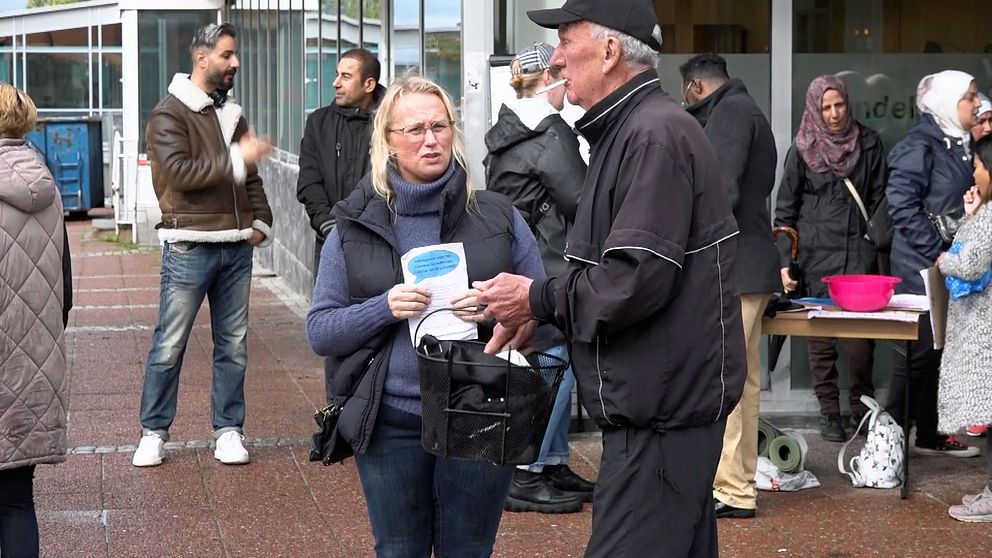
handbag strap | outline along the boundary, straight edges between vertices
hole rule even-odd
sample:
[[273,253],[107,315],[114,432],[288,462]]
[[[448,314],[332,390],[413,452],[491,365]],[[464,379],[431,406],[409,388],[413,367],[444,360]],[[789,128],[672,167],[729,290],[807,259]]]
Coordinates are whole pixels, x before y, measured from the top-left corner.
[[843,180],[848,189],[859,208],[860,212],[866,223],[870,221],[866,208],[852,181],[848,178],[845,177]]
[[859,435],[862,427],[879,413],[877,409],[872,409],[864,415],[856,430],[849,440],[844,443],[839,452],[837,461],[838,471],[850,477],[855,487],[860,487],[865,485],[865,481],[859,469],[855,468],[852,460],[850,471],[846,470],[845,465],[845,454],[848,447]]

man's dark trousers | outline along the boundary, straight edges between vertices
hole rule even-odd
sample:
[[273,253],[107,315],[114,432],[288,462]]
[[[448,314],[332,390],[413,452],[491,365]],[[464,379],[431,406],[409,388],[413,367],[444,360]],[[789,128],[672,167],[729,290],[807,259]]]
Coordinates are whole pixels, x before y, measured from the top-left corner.
[[586,558],[709,558],[718,556],[717,528],[712,493],[712,485],[721,454],[726,417],[713,424],[661,432],[637,428],[608,428],[603,430],[603,453],[593,504],[592,534],[585,554]]

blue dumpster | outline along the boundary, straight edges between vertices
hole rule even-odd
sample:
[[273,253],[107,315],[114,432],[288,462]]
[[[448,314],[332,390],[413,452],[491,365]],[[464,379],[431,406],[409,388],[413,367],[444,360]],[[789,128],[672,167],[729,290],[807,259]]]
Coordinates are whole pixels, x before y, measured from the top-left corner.
[[39,118],[36,128],[27,135],[27,139],[43,156],[61,194],[64,210],[71,212],[85,212],[92,208],[104,206],[104,189],[102,141],[102,123],[99,117],[51,117]]

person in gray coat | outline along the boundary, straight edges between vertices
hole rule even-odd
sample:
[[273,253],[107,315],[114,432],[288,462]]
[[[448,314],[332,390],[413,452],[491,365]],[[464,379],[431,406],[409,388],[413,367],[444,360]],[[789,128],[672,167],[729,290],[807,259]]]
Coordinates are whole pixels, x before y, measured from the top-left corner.
[[714,482],[714,502],[717,517],[751,518],[755,515],[757,491],[754,479],[757,465],[757,438],[760,395],[760,356],[761,320],[771,295],[779,287],[777,258],[772,237],[768,198],[774,186],[777,155],[774,139],[768,120],[758,107],[740,79],[730,79],[726,67],[726,61],[718,55],[710,53],[695,56],[680,67],[688,112],[698,120],[715,149],[720,164],[722,180],[739,227],[738,247],[747,257],[738,260],[736,274],[741,296],[748,369],[741,401],[728,417],[720,462]]
[[33,498],[33,479],[36,465],[64,463],[67,449],[68,382],[66,376],[64,328],[71,299],[71,276],[67,264],[68,256],[62,202],[53,178],[39,155],[23,138],[35,125],[37,111],[30,97],[10,85],[0,83],[0,234],[4,248],[0,255],[0,300],[4,309],[0,316],[0,554],[13,557],[39,556],[39,533]]
[[[974,176],[976,184],[963,197],[966,220],[959,230],[949,251],[940,256],[937,263],[942,273],[948,277],[952,298],[948,307],[946,341],[942,356],[938,398],[939,432],[953,433],[968,424],[992,424],[992,291],[988,288],[992,278],[992,209],[988,204],[992,191],[990,172],[985,160],[992,164],[992,137],[986,137],[977,143]],[[982,492],[964,497],[961,504],[949,507],[949,515],[963,522],[992,522],[992,437],[988,437],[986,455],[988,470],[987,483]]]

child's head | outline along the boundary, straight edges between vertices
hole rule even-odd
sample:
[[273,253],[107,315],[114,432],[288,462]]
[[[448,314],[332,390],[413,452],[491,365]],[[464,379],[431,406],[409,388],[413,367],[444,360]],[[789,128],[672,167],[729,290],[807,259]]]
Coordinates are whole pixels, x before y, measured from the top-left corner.
[[0,83],[0,137],[11,138],[22,138],[34,128],[37,118],[37,110],[35,105],[28,95],[16,88],[6,83]]
[[976,143],[975,150],[975,163],[974,180],[981,193],[981,198],[983,202],[988,202],[992,194],[992,189],[990,173],[990,169],[992,164],[992,134],[984,137]]

